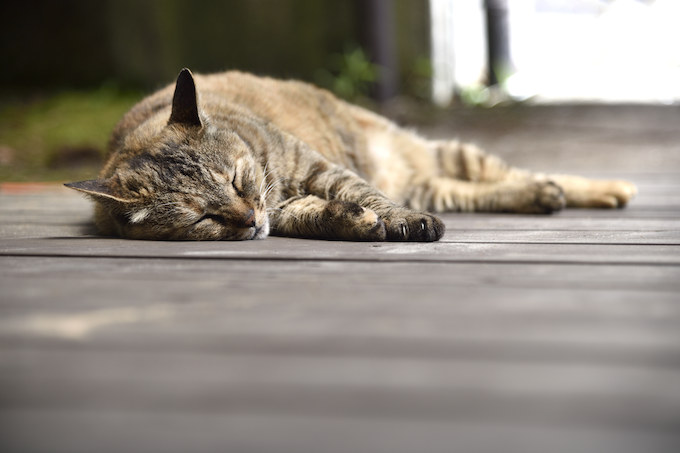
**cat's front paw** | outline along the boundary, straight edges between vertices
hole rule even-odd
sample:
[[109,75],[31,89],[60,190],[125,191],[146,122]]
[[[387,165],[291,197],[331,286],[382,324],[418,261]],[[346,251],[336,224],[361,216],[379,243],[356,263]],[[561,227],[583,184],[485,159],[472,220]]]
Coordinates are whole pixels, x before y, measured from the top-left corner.
[[332,228],[332,235],[334,239],[357,241],[384,241],[386,238],[386,230],[384,222],[378,216],[374,211],[363,207],[355,203],[337,200],[333,200],[328,202],[324,210],[325,221]]
[[439,240],[443,235],[445,231],[445,227],[442,221],[437,217],[427,213],[403,209],[396,209],[381,217],[386,225],[387,240],[394,241],[411,241],[430,242]]

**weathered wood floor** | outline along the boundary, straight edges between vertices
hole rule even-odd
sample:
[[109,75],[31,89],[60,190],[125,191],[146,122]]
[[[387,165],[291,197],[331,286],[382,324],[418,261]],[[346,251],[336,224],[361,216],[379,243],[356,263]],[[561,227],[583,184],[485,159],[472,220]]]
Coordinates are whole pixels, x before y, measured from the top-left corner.
[[[568,211],[552,216],[487,215],[446,215],[447,235],[435,244],[347,243],[272,238],[244,243],[166,243],[96,238],[89,234],[89,203],[66,189],[0,194],[0,450],[4,452],[436,452],[680,452],[680,168],[677,163],[680,132],[654,123],[614,132],[598,123],[576,131],[577,136],[600,137],[602,143],[591,143],[591,158],[609,163],[599,172],[627,177],[637,183],[641,193],[625,211]],[[606,144],[620,144],[631,156],[647,130],[644,164],[635,171],[628,160],[619,164]],[[566,156],[556,163],[536,150],[536,160],[548,169],[588,167]],[[564,128],[573,130],[575,118],[554,124],[552,136],[565,138]],[[516,138],[532,127],[524,122],[505,134]],[[559,141],[563,153],[570,148],[568,141]]]

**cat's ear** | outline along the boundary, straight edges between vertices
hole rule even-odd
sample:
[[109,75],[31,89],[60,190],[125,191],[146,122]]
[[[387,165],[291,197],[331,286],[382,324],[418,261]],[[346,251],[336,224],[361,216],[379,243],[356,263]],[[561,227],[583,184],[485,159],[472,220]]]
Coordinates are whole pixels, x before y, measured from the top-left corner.
[[120,197],[114,192],[110,183],[110,180],[106,179],[99,179],[95,180],[89,180],[64,184],[65,186],[84,193],[96,199],[100,199],[111,200],[124,203],[127,203],[132,201]]
[[189,69],[185,68],[179,74],[176,83],[172,106],[172,111],[168,124],[181,124],[189,126],[202,126],[201,121],[199,116],[196,87],[192,73]]

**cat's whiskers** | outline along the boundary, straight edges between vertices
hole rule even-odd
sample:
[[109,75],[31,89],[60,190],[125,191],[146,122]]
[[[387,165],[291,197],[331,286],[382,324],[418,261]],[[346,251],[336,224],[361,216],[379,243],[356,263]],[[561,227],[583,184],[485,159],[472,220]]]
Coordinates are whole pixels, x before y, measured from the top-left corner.
[[269,177],[270,172],[268,172],[268,166],[269,162],[267,161],[263,169],[263,174],[262,181],[261,181],[259,189],[260,193],[264,192],[263,191],[263,188],[267,180],[268,175]]
[[279,178],[273,181],[270,181],[266,186],[263,185],[267,182],[267,178],[272,174],[272,171],[267,171],[268,163],[270,162],[266,162],[264,169],[264,174],[263,179],[260,186],[260,192],[265,200],[269,194],[273,189],[278,184],[283,180],[283,178]]
[[275,187],[283,181],[283,177],[273,181],[268,184],[262,194],[263,198],[266,199]]

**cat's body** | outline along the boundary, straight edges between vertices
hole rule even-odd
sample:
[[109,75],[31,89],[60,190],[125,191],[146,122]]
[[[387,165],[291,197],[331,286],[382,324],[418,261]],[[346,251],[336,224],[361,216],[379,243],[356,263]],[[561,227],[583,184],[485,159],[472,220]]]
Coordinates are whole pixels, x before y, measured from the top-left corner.
[[300,82],[269,79],[238,72],[201,76],[183,70],[174,86],[169,86],[145,99],[124,116],[112,135],[109,159],[98,179],[67,185],[90,195],[96,202],[95,221],[102,234],[145,239],[249,239],[266,237],[269,232],[286,236],[354,240],[438,240],[445,231],[440,219],[424,211],[468,211],[550,213],[566,206],[589,207],[622,207],[636,193],[633,185],[619,181],[593,181],[578,177],[537,175],[511,167],[473,146],[453,141],[429,141],[400,128],[383,117],[344,102],[325,91]]

